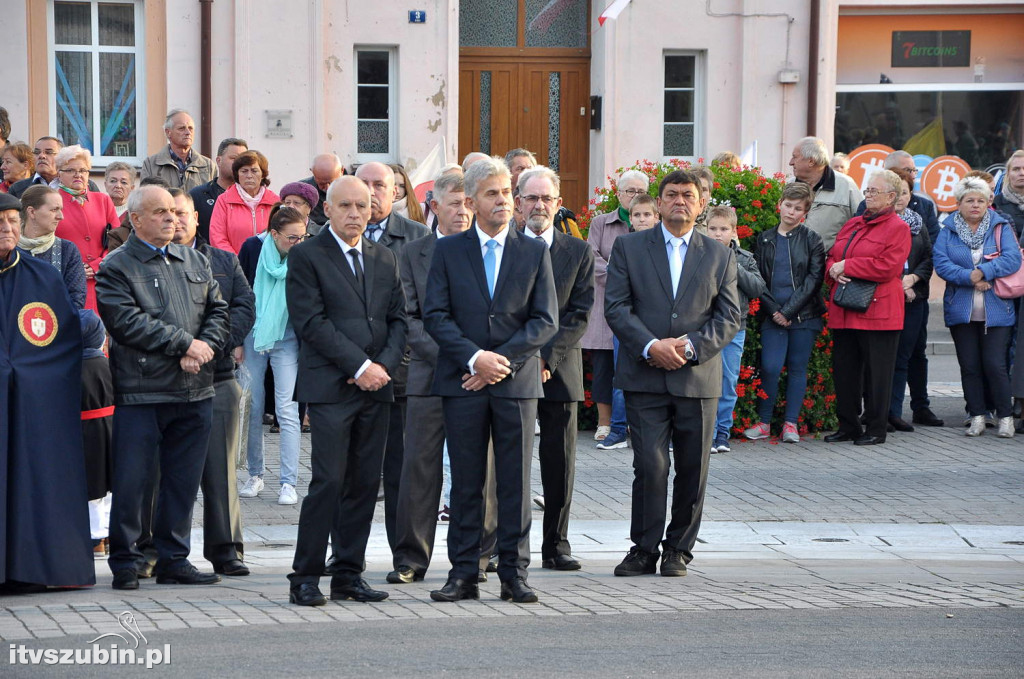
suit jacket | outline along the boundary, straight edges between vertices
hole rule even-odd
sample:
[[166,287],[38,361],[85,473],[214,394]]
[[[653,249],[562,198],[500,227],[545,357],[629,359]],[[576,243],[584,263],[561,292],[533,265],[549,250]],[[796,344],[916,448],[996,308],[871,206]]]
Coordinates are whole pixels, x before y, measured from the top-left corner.
[[[295,400],[310,403],[334,403],[350,396],[359,387],[347,383],[367,359],[381,364],[391,373],[397,369],[404,351],[407,327],[404,298],[395,255],[387,249],[364,239],[362,245],[365,290],[358,289],[352,268],[330,230],[324,229],[319,235],[295,246],[289,251],[286,296],[290,320],[300,341],[299,364],[295,393]],[[393,401],[393,387],[390,383],[383,388],[370,394],[375,401]]]
[[437,242],[429,273],[423,310],[426,329],[440,347],[433,383],[433,394],[452,397],[474,395],[462,388],[462,376],[469,372],[468,361],[479,350],[489,350],[504,356],[510,361],[512,373],[497,384],[485,387],[495,397],[523,399],[543,397],[538,352],[557,332],[557,303],[548,248],[509,229],[492,299],[488,292],[480,242],[474,227],[464,233],[444,238]]
[[406,309],[408,320],[407,343],[410,349],[410,359],[406,389],[406,394],[410,396],[430,396],[434,372],[438,354],[438,345],[425,329],[423,318],[423,301],[426,297],[427,280],[431,262],[438,240],[435,234],[430,234],[403,247],[400,257],[400,266],[401,278],[406,298]]
[[[621,344],[613,384],[623,390],[670,394],[678,397],[715,398],[721,396],[722,372],[720,352],[738,332],[740,320],[735,256],[731,249],[695,231],[688,246],[676,295],[672,296],[668,254],[660,223],[651,229],[622,236],[615,241],[609,262],[605,304],[606,319]],[[648,365],[642,353],[650,340],[677,337],[688,334],[696,353],[696,360],[675,371],[668,371]]]
[[549,250],[558,307],[558,331],[539,352],[553,376],[543,384],[544,398],[556,401],[584,401],[581,339],[587,328],[588,320],[595,296],[594,272],[595,258],[592,248],[587,242],[554,230],[552,243]]

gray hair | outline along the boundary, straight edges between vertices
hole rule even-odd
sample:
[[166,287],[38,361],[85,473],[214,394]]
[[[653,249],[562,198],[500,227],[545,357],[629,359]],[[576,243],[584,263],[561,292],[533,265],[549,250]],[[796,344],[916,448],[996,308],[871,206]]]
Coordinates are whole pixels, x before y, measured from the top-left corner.
[[104,171],[104,178],[109,177],[112,172],[119,171],[123,171],[128,173],[130,182],[133,186],[137,179],[137,171],[133,166],[125,162],[120,161],[116,161],[109,164]]
[[[126,211],[128,212],[130,221],[132,213],[139,213],[148,194],[157,190],[169,193],[169,191],[158,185],[144,185],[132,191],[129,195],[126,202]],[[131,225],[135,225],[134,220]]]
[[477,161],[485,158],[489,158],[488,154],[478,151],[474,151],[467,154],[463,159],[461,167],[465,170],[467,169],[467,166]]
[[442,173],[434,180],[433,189],[433,198],[440,203],[443,197],[452,192],[465,192],[465,184],[463,175],[461,171],[457,173],[453,172]]
[[623,172],[618,178],[617,185],[620,185],[626,181],[635,180],[641,181],[649,188],[650,184],[650,180],[649,176],[639,170],[631,169]]
[[165,119],[164,126],[164,130],[168,130],[172,129],[173,125],[173,119],[176,115],[181,114],[185,114],[190,116],[188,117],[192,117],[190,113],[186,109],[180,108],[174,108],[169,111]]
[[829,165],[830,155],[827,147],[822,139],[811,136],[802,138],[798,141],[795,148],[801,157],[810,161],[817,167],[824,167]]
[[976,193],[980,194],[989,202],[992,198],[992,192],[987,182],[977,177],[966,177],[958,183],[954,189],[954,196],[958,205],[968,193]]
[[698,177],[703,179],[707,182],[709,194],[713,188],[715,179],[713,172],[708,167],[701,165],[692,168],[692,172],[696,174]]
[[895,193],[895,197],[893,203],[899,197],[902,191],[903,179],[898,175],[890,170],[883,169],[872,172],[869,177],[869,182],[879,178],[889,186],[889,190]]
[[501,157],[495,156],[489,156],[473,163],[465,174],[465,192],[468,197],[475,197],[480,183],[485,180],[494,177],[504,177],[511,180],[511,173],[507,165]]
[[551,181],[557,194],[560,195],[560,178],[552,169],[546,166],[539,165],[522,172],[519,177],[518,184],[520,188],[526,186],[528,181],[537,178],[545,178]]
[[463,167],[457,163],[449,163],[440,168],[440,169],[435,177],[435,180],[441,176],[447,174],[455,172],[461,175],[464,171]]
[[903,150],[896,150],[889,154],[885,159],[883,163],[883,168],[887,170],[897,166],[899,160],[906,158],[913,160],[913,156],[909,153]]
[[56,155],[55,162],[57,170],[61,169],[63,165],[75,159],[81,158],[91,170],[91,154],[89,150],[78,144],[62,147]]
[[504,160],[507,166],[511,166],[513,160],[518,157],[527,157],[536,165],[537,163],[535,155],[525,148],[515,148],[506,153]]

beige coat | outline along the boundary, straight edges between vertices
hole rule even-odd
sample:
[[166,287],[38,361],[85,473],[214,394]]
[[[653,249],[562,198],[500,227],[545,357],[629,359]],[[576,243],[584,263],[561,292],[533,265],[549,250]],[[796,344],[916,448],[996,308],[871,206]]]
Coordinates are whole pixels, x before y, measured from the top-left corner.
[[864,197],[854,181],[845,174],[836,173],[826,166],[823,185],[816,193],[810,210],[805,220],[805,224],[822,238],[826,254],[831,248],[841,227],[854,217]]
[[143,163],[140,175],[140,180],[152,176],[157,176],[164,180],[172,187],[180,187],[187,193],[196,187],[210,181],[216,174],[213,162],[208,158],[200,154],[196,149],[192,149],[192,162],[186,167],[183,182],[180,178],[177,166],[171,157],[169,146],[165,145],[159,152],[147,158]]
[[586,332],[581,340],[581,348],[613,350],[613,334],[605,319],[604,302],[608,262],[614,242],[619,236],[629,232],[629,226],[620,219],[617,210],[612,212],[599,215],[592,220],[588,234],[587,240],[594,252],[595,258],[594,276],[595,288],[594,303]]

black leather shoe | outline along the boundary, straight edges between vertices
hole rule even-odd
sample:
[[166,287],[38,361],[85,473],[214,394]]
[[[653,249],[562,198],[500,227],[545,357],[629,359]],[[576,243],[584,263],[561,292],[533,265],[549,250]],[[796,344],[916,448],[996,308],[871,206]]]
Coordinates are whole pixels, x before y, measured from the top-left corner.
[[290,588],[289,602],[301,606],[322,606],[326,604],[327,600],[318,587],[318,586],[312,583],[304,583]]
[[661,576],[672,577],[679,577],[687,575],[687,570],[685,560],[681,551],[665,547],[663,552],[660,567]]
[[568,555],[560,555],[550,559],[544,559],[541,566],[546,569],[551,569],[563,571],[571,571],[580,570],[581,566],[580,562]]
[[614,575],[619,576],[634,576],[654,574],[657,569],[658,561],[660,554],[657,552],[650,553],[642,550],[639,547],[633,546],[620,564],[615,567],[614,571]]
[[324,575],[332,575],[335,566],[338,559],[337,555],[333,554],[327,559],[325,564]]
[[214,566],[214,572],[222,575],[234,577],[250,575],[250,571],[243,561],[237,559],[233,559]]
[[523,577],[518,576],[510,580],[501,584],[500,598],[503,600],[509,600],[515,603],[536,603],[538,600],[536,593],[530,588]]
[[112,588],[119,590],[135,590],[139,589],[139,579],[134,569],[130,568],[126,568],[113,573]]
[[486,570],[480,569],[478,574],[477,581],[479,583],[484,583],[488,581],[488,576]]
[[138,578],[143,579],[152,578],[154,571],[154,564],[147,561],[143,561],[138,563],[137,564],[135,570]]
[[335,586],[332,582],[330,597],[331,600],[353,600],[359,602],[378,602],[387,599],[389,594],[385,591],[371,589],[363,578],[358,578],[347,584],[340,586]]
[[499,560],[497,556],[492,556],[488,562],[486,569],[487,572],[497,572],[498,568],[498,564]]
[[386,582],[393,584],[405,584],[417,581],[422,581],[424,578],[424,574],[415,572],[411,567],[403,565],[397,568],[386,576]]
[[200,572],[193,564],[187,563],[174,569],[157,574],[156,579],[157,584],[203,585],[215,584],[221,581],[220,576],[214,573],[206,573]]
[[886,436],[877,436],[865,435],[858,438],[854,442],[854,444],[860,446],[884,444],[886,440]]
[[430,596],[432,600],[440,602],[453,602],[466,599],[479,599],[479,586],[475,583],[470,583],[460,579],[450,577],[443,587],[438,590],[431,591]]
[[838,431],[834,433],[825,436],[823,440],[827,443],[833,443],[853,441],[860,437],[843,431]]
[[936,416],[929,408],[924,408],[914,412],[912,422],[915,424],[938,427],[944,426],[944,421]]
[[892,430],[903,432],[914,432],[914,427],[901,418],[890,416],[888,419],[888,425],[894,429]]

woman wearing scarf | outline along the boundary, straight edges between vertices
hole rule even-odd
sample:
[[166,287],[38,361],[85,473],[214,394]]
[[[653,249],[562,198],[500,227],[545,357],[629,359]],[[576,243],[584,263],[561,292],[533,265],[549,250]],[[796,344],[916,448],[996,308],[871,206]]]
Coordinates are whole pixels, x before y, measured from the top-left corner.
[[[915,414],[928,407],[927,390],[927,359],[926,355],[929,284],[933,269],[931,240],[921,215],[907,207],[913,195],[912,191],[916,175],[903,168],[893,168],[893,172],[901,178],[901,192],[894,207],[897,214],[908,226],[911,236],[911,251],[903,268],[902,281],[905,305],[903,330],[900,335],[893,378],[889,418],[890,430],[912,432],[915,428],[902,418],[905,393],[909,382],[911,394],[911,409]],[[915,370],[908,370],[912,362]]]
[[267,227],[271,209],[280,199],[278,195],[269,189],[268,161],[260,151],[250,150],[239,155],[232,164],[232,171],[235,184],[217,198],[210,220],[210,242],[215,247],[232,252],[237,255],[246,239],[264,232]]
[[91,153],[77,144],[62,148],[56,155],[57,178],[50,184],[51,188],[57,189],[63,201],[63,218],[57,227],[56,236],[75,245],[79,250],[87,283],[85,308],[97,311],[94,276],[106,252],[104,237],[107,230],[120,224],[112,201],[105,193],[88,191],[89,174],[91,167]]
[[49,262],[61,273],[75,310],[81,310],[85,306],[87,289],[85,269],[82,265],[82,257],[78,249],[72,242],[56,237],[55,233],[64,216],[64,202],[59,191],[42,185],[34,185],[25,190],[21,198],[22,233],[18,245],[21,249],[29,251],[33,256]]
[[999,194],[994,197],[993,206],[997,211],[1007,214],[1014,220],[1016,231],[1024,236],[1024,150],[1017,150],[1006,160],[1006,171]]
[[254,291],[256,298],[256,319],[254,327],[246,339],[244,349],[244,364],[251,376],[252,404],[249,424],[247,462],[250,477],[239,493],[240,497],[255,497],[264,486],[264,438],[262,424],[264,405],[264,376],[269,362],[273,370],[277,420],[280,427],[280,489],[278,504],[297,504],[296,486],[300,436],[298,405],[293,399],[298,362],[298,340],[290,323],[286,302],[287,254],[292,247],[303,240],[306,229],[304,216],[293,208],[280,205],[271,212],[268,231],[261,237],[262,244],[254,278]]
[[966,436],[978,436],[985,432],[985,391],[990,392],[998,419],[998,436],[1008,438],[1014,435],[1010,384],[1007,366],[1007,352],[1016,316],[1013,300],[999,298],[992,288],[995,279],[1018,271],[1021,264],[1020,250],[1011,223],[988,207],[993,194],[987,183],[978,178],[970,177],[959,181],[954,192],[958,207],[947,227],[942,229],[933,250],[934,269],[947,283],[943,301],[945,324],[949,328],[954,343],[970,420]]
[[[905,304],[901,276],[911,248],[911,239],[907,224],[896,215],[894,206],[901,191],[902,180],[890,170],[873,172],[864,191],[866,209],[864,213],[848,221],[840,230],[826,260],[826,281],[831,285],[828,308],[828,325],[833,331],[833,369],[839,427],[837,432],[825,437],[826,442],[852,441],[857,445],[873,445],[885,443],[894,369],[899,339],[904,323]],[[839,306],[835,301],[836,288],[855,279],[877,284],[867,310],[859,311]],[[866,417],[866,429],[862,431],[861,412]]]

